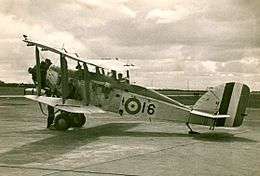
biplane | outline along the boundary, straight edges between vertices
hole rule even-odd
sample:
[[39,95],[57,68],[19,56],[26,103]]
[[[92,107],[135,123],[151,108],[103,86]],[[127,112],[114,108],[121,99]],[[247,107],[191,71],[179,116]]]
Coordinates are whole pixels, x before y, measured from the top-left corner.
[[[186,124],[189,129],[189,133],[193,134],[198,132],[193,131],[190,124],[194,124],[208,126],[212,130],[216,127],[237,127],[242,124],[245,114],[248,99],[249,99],[250,90],[248,86],[244,84],[236,82],[228,82],[212,88],[198,99],[199,100],[192,106],[185,105],[154,90],[133,84],[131,84],[130,77],[130,71],[133,65],[113,64],[108,65],[96,60],[86,58],[82,59],[76,54],[70,54],[64,49],[58,49],[32,40],[24,35],[24,42],[29,46],[34,46],[36,62],[33,75],[36,88],[26,89],[25,97],[41,104],[47,105],[47,127],[52,127],[58,130],[66,130],[71,127],[82,127],[86,121],[86,117],[94,113],[105,113],[106,111],[120,114],[122,116],[133,116],[137,118],[151,119],[162,119]],[[52,64],[47,64],[40,60],[40,52],[50,52],[59,55],[59,67]],[[68,60],[74,61],[78,63],[76,71],[68,68]]]

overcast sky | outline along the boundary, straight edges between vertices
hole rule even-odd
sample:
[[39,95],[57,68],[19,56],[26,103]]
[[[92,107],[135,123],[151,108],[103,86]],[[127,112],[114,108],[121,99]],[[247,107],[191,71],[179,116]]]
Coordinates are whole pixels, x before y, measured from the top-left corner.
[[33,38],[50,44],[57,47],[65,46],[67,50],[78,53],[83,57],[118,57],[125,61],[136,64],[140,69],[132,72],[132,78],[136,83],[150,87],[171,88],[187,88],[204,89],[208,86],[212,86],[229,81],[237,81],[246,83],[253,89],[260,89],[260,0],[162,0],[158,1],[150,0],[34,0],[0,0],[0,80],[7,82],[30,82],[31,76],[26,72],[29,66],[34,64],[34,52],[32,48],[28,48],[22,41],[22,34],[26,34]]

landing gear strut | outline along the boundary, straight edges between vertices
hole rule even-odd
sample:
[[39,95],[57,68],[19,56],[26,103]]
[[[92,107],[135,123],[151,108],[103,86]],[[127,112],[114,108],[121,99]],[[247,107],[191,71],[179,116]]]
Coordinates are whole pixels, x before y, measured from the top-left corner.
[[201,134],[199,132],[193,131],[189,124],[189,122],[186,122],[186,126],[191,130],[187,133],[192,134]]
[[54,108],[53,107],[48,105],[47,107],[48,109],[47,126],[47,128],[50,128],[53,123],[55,116]]

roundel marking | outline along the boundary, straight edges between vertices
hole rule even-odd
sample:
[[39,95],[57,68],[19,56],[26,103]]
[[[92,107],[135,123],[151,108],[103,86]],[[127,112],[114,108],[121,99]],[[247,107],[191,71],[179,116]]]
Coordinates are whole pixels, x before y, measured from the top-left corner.
[[141,109],[141,104],[139,100],[135,98],[129,98],[125,103],[125,108],[126,112],[133,115],[138,113]]

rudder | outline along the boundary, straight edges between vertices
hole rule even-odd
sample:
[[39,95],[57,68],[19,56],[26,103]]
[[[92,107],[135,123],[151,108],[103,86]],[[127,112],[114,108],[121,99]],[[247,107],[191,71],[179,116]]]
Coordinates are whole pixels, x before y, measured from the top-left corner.
[[246,109],[250,93],[250,90],[248,86],[244,84],[240,83],[234,83],[234,85],[232,93],[230,100],[228,109],[227,110],[227,114],[231,115],[230,116],[230,118],[227,118],[225,122],[224,126],[231,127],[236,127],[241,125],[243,121],[245,114]]
[[216,115],[228,115],[231,117],[219,119],[216,122],[216,126],[236,127],[241,125],[243,121],[245,114],[247,103],[249,98],[250,90],[248,86],[244,84],[235,82],[230,82],[215,87],[211,89],[206,93],[197,101],[193,107],[194,110],[196,110],[209,113]]

